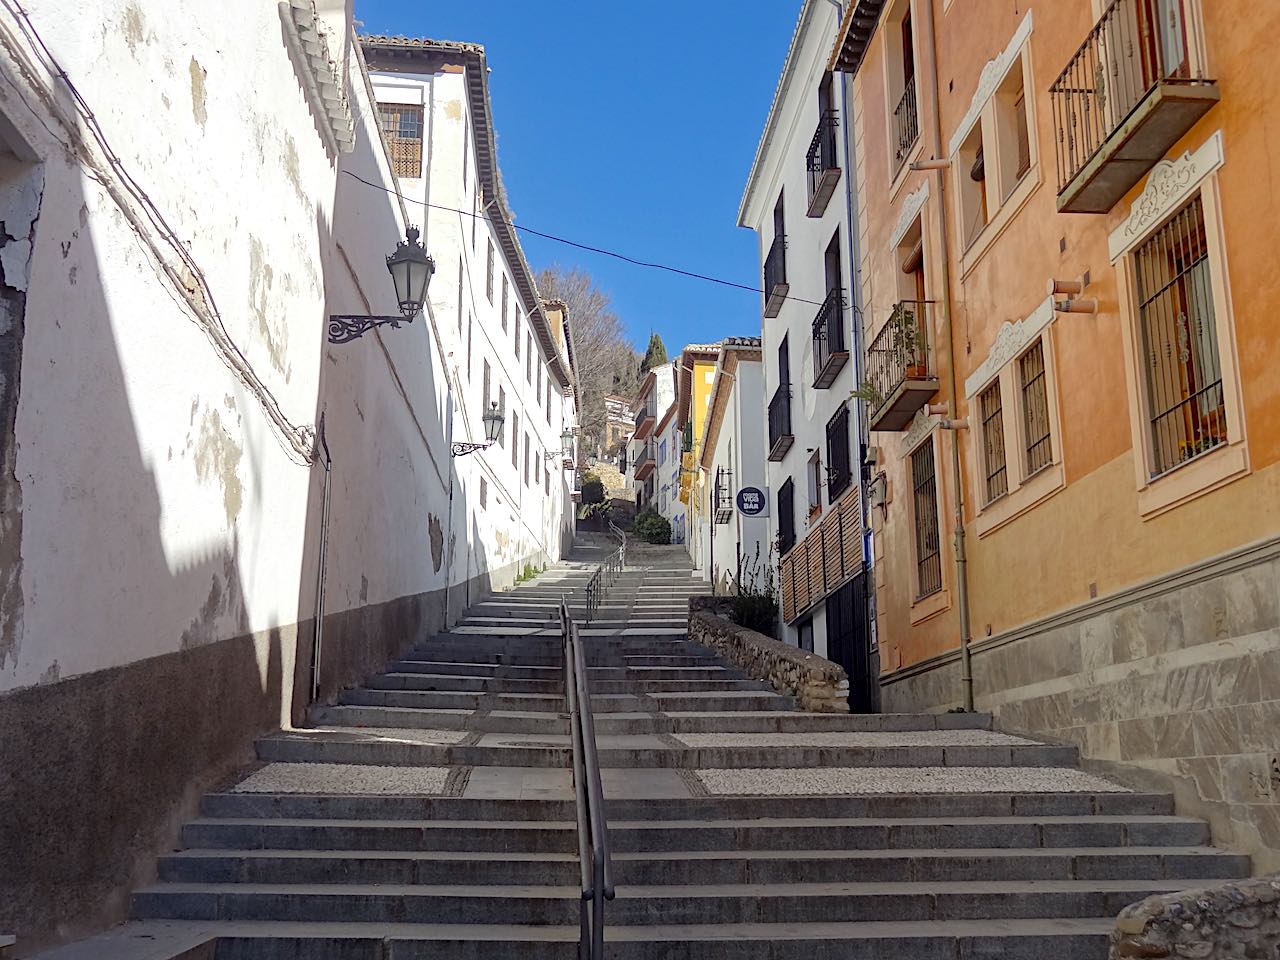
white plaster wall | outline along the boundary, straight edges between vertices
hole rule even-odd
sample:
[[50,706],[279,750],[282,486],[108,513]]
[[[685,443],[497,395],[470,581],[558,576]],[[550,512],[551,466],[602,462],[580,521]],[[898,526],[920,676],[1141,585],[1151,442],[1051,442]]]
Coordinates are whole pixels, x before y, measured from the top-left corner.
[[[830,4],[816,4],[809,28],[798,37],[796,77],[781,100],[777,135],[763,154],[759,185],[746,209],[747,225],[758,233],[760,270],[773,240],[773,209],[781,190],[784,194],[787,271],[790,295],[776,318],[763,318],[763,362],[762,417],[767,435],[767,406],[779,385],[778,349],[784,337],[788,337],[792,391],[791,418],[795,442],[781,462],[764,462],[772,502],[768,539],[777,542],[776,491],[790,477],[795,485],[795,528],[798,543],[807,534],[808,488],[806,469],[811,450],[822,450],[825,464],[825,425],[857,385],[852,308],[845,312],[845,335],[852,357],[828,389],[813,389],[812,323],[825,296],[824,253],[836,230],[840,230],[843,285],[850,304],[857,288],[851,264],[846,178],[852,174],[852,159],[846,153],[839,74],[836,79],[833,100],[842,125],[837,136],[843,175],[821,218],[806,216],[808,202],[806,156],[819,119],[818,90],[838,25],[836,8]],[[815,648],[826,650],[824,618],[814,615]],[[797,643],[797,631],[783,624],[784,640]],[[859,442],[854,436],[850,445],[856,463]]]
[[[433,217],[424,233],[439,268],[431,289],[429,317],[337,347],[324,342],[327,313],[395,313],[384,257],[405,228],[399,200],[345,176],[344,169],[392,187],[357,55],[346,57],[357,146],[341,158],[328,155],[284,42],[275,4],[252,4],[235,12],[194,0],[157,4],[33,0],[25,5],[40,34],[92,107],[111,147],[203,270],[229,339],[294,426],[313,426],[323,412],[333,461],[327,612],[441,589],[484,570],[558,552],[568,490],[565,474],[552,470],[552,489],[524,487],[510,467],[509,447],[453,462],[447,440],[479,435],[479,355],[486,350],[508,382],[508,407],[533,402],[508,349],[480,334],[497,323],[483,307],[483,228],[478,262],[466,251],[477,315],[474,376],[458,375],[457,256],[464,248],[457,218]],[[159,264],[178,260],[150,231],[133,229],[112,195],[113,177],[88,176],[56,114],[72,115],[66,95],[16,97],[0,83],[0,112],[43,160],[43,196],[32,249],[17,427],[17,475],[22,485],[21,606],[2,627],[15,641],[0,652],[0,693],[307,619],[313,614],[322,469],[298,461],[242,378],[235,375]],[[457,88],[438,90],[432,150],[433,200],[462,190],[461,120],[448,105],[461,98],[461,77],[447,77]],[[282,657],[282,719],[288,718],[293,653],[262,635],[253,648],[264,693],[274,657]],[[556,392],[551,415],[523,416],[539,449],[555,449],[572,404]],[[17,37],[8,12],[0,10],[0,37]],[[489,479],[488,510],[478,507],[479,477]],[[450,574],[447,547],[451,528],[458,545]]]

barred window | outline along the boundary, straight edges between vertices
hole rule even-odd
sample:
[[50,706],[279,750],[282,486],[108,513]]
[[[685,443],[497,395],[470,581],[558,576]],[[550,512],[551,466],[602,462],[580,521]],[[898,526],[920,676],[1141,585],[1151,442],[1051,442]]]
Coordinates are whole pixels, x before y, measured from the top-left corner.
[[1052,446],[1043,342],[1038,339],[1034,346],[1023,354],[1017,363],[1022,399],[1022,407],[1025,444],[1026,475],[1030,476],[1049,464],[1052,459]]
[[1227,441],[1223,382],[1218,346],[1202,201],[1198,194],[1134,253],[1153,462],[1149,465],[1153,477]]
[[511,433],[512,439],[511,462],[514,469],[519,469],[519,451],[520,447],[519,436],[519,420],[517,412],[513,410],[511,414]]
[[826,430],[828,468],[828,502],[833,503],[851,484],[853,480],[850,450],[849,411],[846,405],[827,423]]
[[911,457],[917,576],[917,597],[922,598],[942,589],[940,543],[934,450],[932,438],[914,452]]
[[393,173],[398,177],[417,178],[422,177],[423,107],[397,104],[378,104],[379,122],[389,150]]
[[981,393],[978,398],[984,460],[984,497],[987,504],[1008,492],[1008,486],[1001,391],[999,380]]

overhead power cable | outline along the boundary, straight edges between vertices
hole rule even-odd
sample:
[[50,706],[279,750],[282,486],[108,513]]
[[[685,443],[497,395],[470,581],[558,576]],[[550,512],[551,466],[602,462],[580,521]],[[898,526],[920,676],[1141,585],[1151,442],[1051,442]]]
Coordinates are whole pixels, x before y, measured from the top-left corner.
[[[640,267],[665,271],[690,278],[759,294],[766,292],[759,288],[687,270],[666,264],[637,259],[615,251],[579,242],[538,230],[511,220],[502,221],[514,229],[537,237],[619,260]],[[487,215],[433,203],[407,196],[377,183],[368,180],[346,169],[344,173],[363,184],[424,207],[490,221],[496,219]],[[821,306],[822,302],[788,295],[785,299]]]

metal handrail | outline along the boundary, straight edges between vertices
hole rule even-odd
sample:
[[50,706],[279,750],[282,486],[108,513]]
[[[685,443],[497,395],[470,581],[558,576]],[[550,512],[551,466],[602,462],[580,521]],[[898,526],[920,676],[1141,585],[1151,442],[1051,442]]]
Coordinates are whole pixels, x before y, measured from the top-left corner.
[[585,618],[588,623],[594,618],[605,594],[620,575],[625,565],[626,543],[626,534],[610,519],[608,523],[609,531],[621,540],[620,547],[601,563],[589,579],[585,589],[586,597]]
[[564,688],[570,722],[581,882],[579,960],[604,960],[604,903],[615,897],[601,777],[585,657],[578,627],[570,615],[567,602],[562,598],[559,611],[563,636]]

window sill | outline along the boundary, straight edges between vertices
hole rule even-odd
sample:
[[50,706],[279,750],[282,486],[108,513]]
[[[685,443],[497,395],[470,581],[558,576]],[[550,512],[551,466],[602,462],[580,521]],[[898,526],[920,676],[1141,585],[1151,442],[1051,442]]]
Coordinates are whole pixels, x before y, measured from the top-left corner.
[[1026,479],[1017,487],[984,507],[975,519],[974,528],[979,538],[985,537],[1039,505],[1065,487],[1065,472],[1061,462],[1052,462]]
[[977,265],[1035,193],[1041,184],[1041,166],[1037,163],[1030,168],[1014,190],[974,238],[967,243],[961,255],[961,278],[965,279]]
[[1250,473],[1250,466],[1246,444],[1241,440],[1217,448],[1185,462],[1147,483],[1138,489],[1138,510],[1142,520],[1149,520],[1223,486]]
[[912,601],[910,625],[915,626],[944,612],[950,608],[951,604],[949,591],[945,587],[926,596]]

